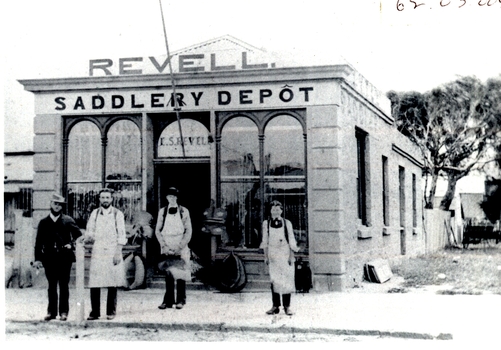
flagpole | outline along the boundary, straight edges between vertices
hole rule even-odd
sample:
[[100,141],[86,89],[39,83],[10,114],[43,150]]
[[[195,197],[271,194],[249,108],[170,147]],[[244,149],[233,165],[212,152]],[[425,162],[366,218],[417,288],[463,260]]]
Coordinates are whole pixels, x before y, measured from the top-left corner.
[[159,0],[161,15],[163,27],[164,36],[168,63],[170,72],[172,89],[173,89],[174,109],[176,116],[178,124],[181,141],[182,153],[184,158],[186,157],[185,150],[184,141],[181,124],[179,112],[181,108],[179,107],[178,102],[175,83],[171,62],[171,57],[170,55],[168,43],[165,23],[163,11],[162,4],[161,0]]

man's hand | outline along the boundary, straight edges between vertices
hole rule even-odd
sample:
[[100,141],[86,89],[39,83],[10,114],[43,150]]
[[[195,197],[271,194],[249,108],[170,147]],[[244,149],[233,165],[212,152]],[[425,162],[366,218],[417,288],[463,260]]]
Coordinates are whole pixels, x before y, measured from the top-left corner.
[[179,251],[175,249],[167,249],[167,254],[170,255],[179,255]]
[[94,240],[91,236],[87,235],[86,235],[84,236],[83,237],[83,242],[86,243],[90,243],[94,242]]
[[43,267],[43,265],[41,261],[35,261],[35,263],[34,261],[32,265],[33,267],[34,268],[39,269]]
[[122,252],[121,248],[117,248],[113,258],[113,263],[114,265],[118,265],[122,260]]
[[290,249],[289,253],[289,257],[288,262],[289,266],[291,266],[294,260],[294,252]]

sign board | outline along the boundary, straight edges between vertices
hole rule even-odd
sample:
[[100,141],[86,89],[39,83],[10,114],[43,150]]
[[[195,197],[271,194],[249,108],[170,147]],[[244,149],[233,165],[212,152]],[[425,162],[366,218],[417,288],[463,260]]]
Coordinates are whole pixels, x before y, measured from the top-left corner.
[[[319,83],[304,82],[306,83],[280,83],[257,85],[252,84],[240,86],[229,85],[225,86],[207,87],[178,88],[176,92],[178,104],[183,110],[209,110],[214,109],[223,110],[227,109],[278,108],[305,107],[311,105],[332,103],[332,99],[335,95],[336,86],[327,82]],[[35,96],[35,106],[37,114],[51,114],[55,113],[68,114],[149,112],[170,112],[174,110],[175,104],[172,89],[113,89],[97,89],[93,91],[67,91],[39,94]]]
[[210,153],[211,149],[209,141],[210,134],[207,128],[201,123],[192,119],[181,119],[180,121],[183,138],[181,140],[179,125],[177,121],[171,123],[163,130],[158,141],[157,148],[157,158],[179,157],[183,157],[182,144],[182,140],[184,140],[185,157],[210,157]]

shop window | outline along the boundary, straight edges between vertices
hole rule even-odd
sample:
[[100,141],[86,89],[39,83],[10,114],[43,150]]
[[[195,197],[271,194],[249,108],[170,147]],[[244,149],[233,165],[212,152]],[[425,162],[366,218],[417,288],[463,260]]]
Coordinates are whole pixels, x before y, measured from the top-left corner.
[[[99,205],[98,195],[100,188],[107,187],[115,190],[113,205],[123,211],[127,223],[131,223],[132,214],[141,208],[141,137],[139,128],[133,121],[116,118],[105,118],[106,122],[100,123],[94,123],[94,121],[79,121],[71,127],[68,137],[68,142],[66,168],[66,188],[68,200],[67,210],[69,215],[75,218],[80,227],[85,227],[91,212]],[[104,135],[102,130],[108,130]],[[101,128],[96,125],[100,124]]]
[[67,170],[68,182],[94,182],[101,183],[101,168],[102,164],[101,149],[101,134],[97,126],[93,123],[89,121],[82,121],[75,125],[72,129],[69,136],[69,152]]
[[135,211],[141,210],[141,144],[139,127],[129,120],[120,120],[112,124],[107,134],[106,161],[106,172],[105,187],[114,189],[114,206],[123,211],[126,221],[130,221]]
[[258,129],[254,122],[245,117],[238,117],[230,120],[224,127],[221,137],[221,172],[222,180],[227,180],[233,178],[244,178],[258,180],[260,167],[259,150]]
[[294,177],[304,178],[305,171],[304,166],[305,157],[304,152],[302,127],[297,120],[291,117],[282,115],[274,118],[267,124],[265,131],[264,153],[265,161],[265,173],[266,179],[271,179],[274,177],[279,177],[286,176],[287,178]]
[[67,185],[68,201],[67,208],[68,214],[74,218],[80,227],[85,227],[91,212],[97,205],[97,194],[102,185],[102,173],[101,134],[99,129],[93,122],[87,121],[83,121],[73,126],[69,135],[67,165]]
[[[286,115],[280,115],[270,120],[266,126],[265,130],[264,145],[264,167],[265,171],[264,178],[264,193],[265,203],[269,203],[273,200],[278,200],[283,204],[284,208],[283,216],[292,222],[297,242],[305,245],[307,241],[306,232],[305,163],[305,152],[303,130],[301,125],[297,119]],[[264,212],[268,212],[267,207]]]
[[246,117],[233,117],[224,126],[221,133],[220,153],[221,204],[227,211],[227,230],[229,238],[228,245],[250,248],[259,248],[262,235],[261,226],[266,210],[266,203],[276,199],[284,204],[284,216],[292,222],[298,241],[307,244],[305,202],[305,142],[302,126],[298,120],[288,115],[270,116],[263,124],[267,126],[261,132],[254,121]]
[[227,209],[227,229],[229,241],[225,242],[229,245],[258,247],[260,242],[260,224],[261,218],[260,211],[261,201],[259,196],[260,178],[260,167],[258,129],[253,121],[245,117],[237,117],[228,121],[222,130],[220,147],[221,171],[221,205]]
[[[293,226],[296,240],[299,245],[303,246],[307,246],[307,239],[306,200],[305,196],[306,190],[304,181],[290,182],[271,181],[265,183],[265,203],[269,203],[273,200],[278,200],[283,204],[284,208],[283,216],[287,219],[290,220]],[[264,209],[268,212],[268,208]]]

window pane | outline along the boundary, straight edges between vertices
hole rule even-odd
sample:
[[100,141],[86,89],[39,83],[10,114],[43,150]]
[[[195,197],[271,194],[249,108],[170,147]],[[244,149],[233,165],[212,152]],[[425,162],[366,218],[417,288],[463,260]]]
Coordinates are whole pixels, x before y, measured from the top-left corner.
[[275,176],[304,176],[304,166],[305,162],[303,129],[299,121],[292,117],[284,115],[273,118],[267,125],[265,131],[264,153],[265,161],[265,174]]
[[91,122],[87,121],[77,123],[72,129],[69,136],[68,153],[68,168],[67,166],[68,181],[72,182],[101,181],[102,172],[101,147],[101,137],[100,132],[97,126]]
[[73,217],[79,227],[84,228],[86,227],[88,219],[93,209],[97,208],[99,205],[99,191],[101,188],[101,182],[95,183],[72,183],[68,184],[68,196],[67,211],[69,216]]
[[[72,183],[68,185],[68,203],[67,205],[68,215],[72,216],[81,228],[85,228],[89,217],[93,209],[99,207],[99,192],[101,189],[101,183]],[[133,213],[141,210],[141,183],[128,183],[114,182],[112,183],[106,183],[106,187],[114,190],[113,196],[113,206],[121,210],[124,214],[126,224],[132,224]]]
[[141,205],[142,187],[140,182],[107,182],[106,187],[114,190],[113,197],[113,206],[121,210],[124,214],[125,220],[127,224],[133,223],[131,222],[135,212],[141,211],[142,206]]
[[126,120],[121,120],[114,123],[109,130],[107,136],[108,141],[106,151],[106,180],[141,180],[141,151],[140,132],[138,127],[132,121]]
[[224,127],[221,136],[221,176],[255,176],[259,175],[260,168],[259,161],[259,151],[258,128],[250,119],[242,117],[237,117],[230,120]]
[[[296,239],[298,243],[303,247],[307,247],[308,243],[306,221],[305,182],[267,182],[265,185],[265,203],[269,203],[274,200],[277,200],[281,202],[284,208],[283,214],[284,218],[290,220],[293,226]],[[265,209],[266,214],[270,211],[267,205]]]
[[226,225],[228,238],[223,237],[223,243],[234,246],[244,246],[250,248],[258,248],[261,242],[261,235],[260,231],[261,223],[260,213],[261,207],[261,201],[259,198],[259,183],[255,182],[242,183],[222,183],[221,187],[222,203],[222,207],[227,210],[227,220]]

